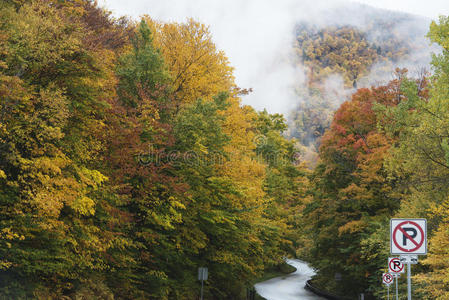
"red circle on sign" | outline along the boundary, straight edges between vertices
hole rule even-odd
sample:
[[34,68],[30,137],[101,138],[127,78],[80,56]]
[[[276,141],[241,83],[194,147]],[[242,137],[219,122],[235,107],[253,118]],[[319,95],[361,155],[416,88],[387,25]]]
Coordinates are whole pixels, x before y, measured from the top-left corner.
[[399,261],[400,263],[400,259],[399,258],[395,258],[390,261],[390,266],[389,266],[391,271],[397,273],[403,272],[402,271],[404,267],[404,265],[402,263],[399,265],[403,266],[397,271],[394,270],[394,268],[392,268],[391,264],[395,261]]
[[385,275],[384,273],[383,280],[384,282],[388,284],[392,282],[393,280],[393,276],[391,274],[387,273]]
[[[419,249],[422,245],[424,241],[424,233],[422,228],[416,223],[412,221],[404,221],[396,226],[393,232],[393,241],[397,248],[405,252],[413,252]],[[416,226],[419,230],[421,234],[421,239],[420,243],[416,243],[415,246],[417,247],[410,249],[406,249],[402,247],[397,243],[396,238],[396,233],[403,224],[410,224]]]

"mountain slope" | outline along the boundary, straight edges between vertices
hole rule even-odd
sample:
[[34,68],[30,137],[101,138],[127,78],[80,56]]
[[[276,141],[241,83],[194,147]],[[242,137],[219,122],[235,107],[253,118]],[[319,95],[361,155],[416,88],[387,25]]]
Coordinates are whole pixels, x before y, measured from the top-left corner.
[[439,51],[431,48],[426,37],[429,21],[425,18],[413,15],[373,8],[365,5],[350,4],[352,6],[342,6],[332,10],[324,11],[312,21],[303,21],[298,23],[295,29],[295,40],[294,49],[298,66],[303,67],[307,76],[306,84],[296,85],[295,90],[299,100],[289,116],[290,137],[296,138],[303,147],[306,160],[315,160],[315,154],[320,144],[320,138],[328,127],[332,119],[333,112],[354,93],[357,88],[380,84],[392,79],[392,75],[397,67],[409,69],[411,73],[421,72],[429,66],[431,51]]

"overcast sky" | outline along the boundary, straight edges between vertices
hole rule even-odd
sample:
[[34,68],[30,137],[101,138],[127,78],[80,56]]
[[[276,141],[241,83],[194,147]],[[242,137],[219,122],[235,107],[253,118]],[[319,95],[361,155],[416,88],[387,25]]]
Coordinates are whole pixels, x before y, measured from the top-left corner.
[[358,2],[381,8],[406,12],[424,16],[428,17],[432,19],[437,19],[439,15],[449,15],[449,0],[360,0],[356,2]]
[[[287,113],[293,106],[297,105],[298,98],[294,94],[293,86],[297,86],[305,80],[304,73],[300,66],[295,68],[289,60],[292,49],[294,25],[299,21],[320,22],[345,21],[349,18],[357,18],[357,13],[353,13],[349,16],[342,16],[324,17],[318,12],[349,2],[344,0],[124,0],[99,0],[99,4],[112,11],[115,16],[127,15],[136,18],[146,13],[156,20],[181,22],[192,17],[210,26],[210,30],[217,47],[225,52],[235,70],[236,84],[243,88],[253,88],[254,92],[243,98],[243,102],[251,105],[259,110],[266,108],[272,113],[276,112]],[[421,15],[433,19],[442,14],[449,15],[449,0],[361,0],[355,1],[377,7]]]
[[[411,13],[424,16],[435,19],[440,15],[449,15],[449,0],[357,0],[356,2],[367,4],[375,7]],[[204,1],[198,0],[186,0],[182,1],[162,0],[98,0],[101,5],[107,4],[106,5],[109,9],[113,10],[116,15],[124,15],[139,16],[146,13],[150,13],[153,9],[161,11],[157,7],[163,7],[168,3],[174,4],[185,3],[181,5],[185,12],[189,12],[188,6],[191,6],[190,12],[194,12],[195,2],[199,3]],[[271,2],[276,4],[276,0],[271,1],[266,0],[257,1],[262,4]],[[329,4],[336,2],[342,2],[339,0],[329,0],[325,1],[321,1]],[[214,3],[218,2],[227,3],[227,0],[217,1],[212,0],[208,3]],[[174,5],[173,10],[175,11],[174,14],[178,14],[179,10]],[[301,0],[296,0],[296,3],[305,2]],[[245,0],[241,0],[241,2],[245,2]]]

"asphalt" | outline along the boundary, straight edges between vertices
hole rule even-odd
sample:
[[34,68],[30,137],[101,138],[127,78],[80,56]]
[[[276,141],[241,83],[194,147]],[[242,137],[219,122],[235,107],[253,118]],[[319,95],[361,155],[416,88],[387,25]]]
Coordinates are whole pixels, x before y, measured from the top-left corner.
[[275,278],[255,284],[255,288],[258,294],[268,300],[312,300],[325,299],[320,297],[305,289],[305,283],[316,273],[305,262],[295,259],[287,259],[286,262],[296,268],[297,270],[290,274]]

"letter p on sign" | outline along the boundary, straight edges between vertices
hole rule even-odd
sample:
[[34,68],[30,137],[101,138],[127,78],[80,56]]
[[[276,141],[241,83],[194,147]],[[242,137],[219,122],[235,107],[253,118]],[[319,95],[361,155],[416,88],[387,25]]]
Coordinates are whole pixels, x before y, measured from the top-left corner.
[[391,254],[396,255],[418,254],[423,255],[427,254],[427,228],[425,219],[390,219],[390,242]]

